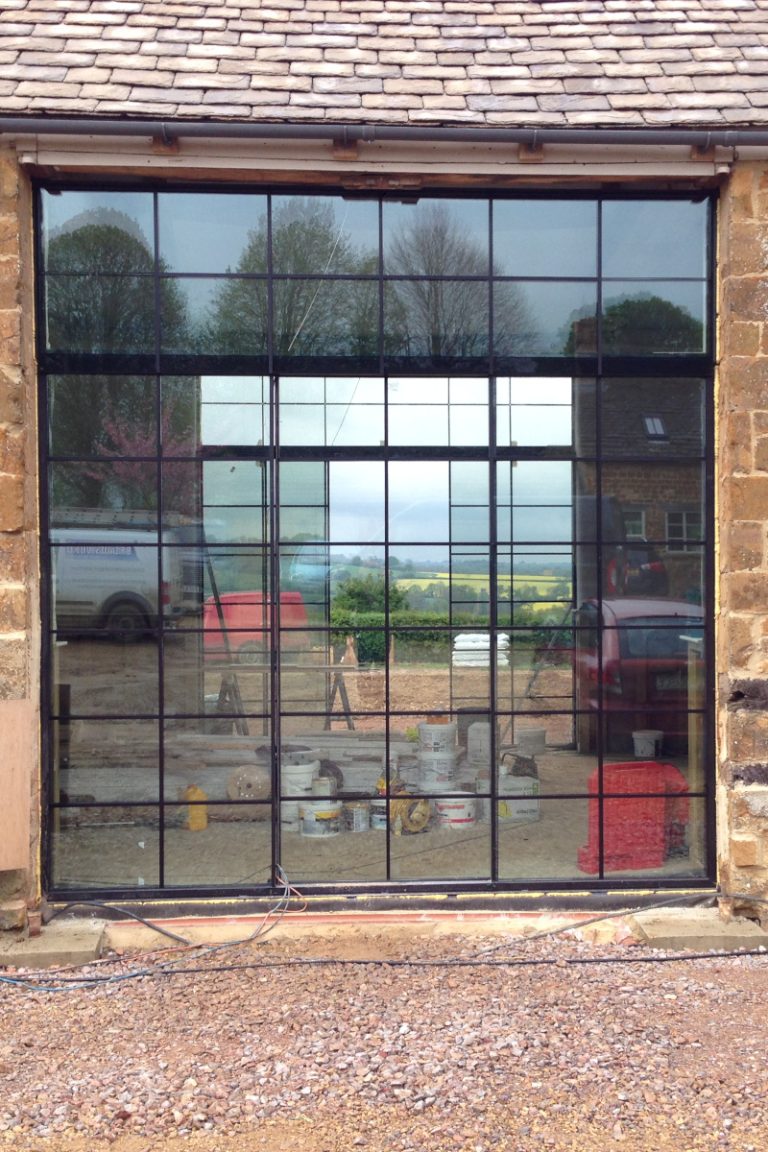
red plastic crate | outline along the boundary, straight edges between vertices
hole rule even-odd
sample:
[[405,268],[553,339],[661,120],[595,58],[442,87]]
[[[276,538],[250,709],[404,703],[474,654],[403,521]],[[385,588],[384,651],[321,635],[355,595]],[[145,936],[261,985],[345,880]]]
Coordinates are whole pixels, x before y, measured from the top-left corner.
[[[675,766],[650,760],[603,765],[603,792],[611,794],[602,801],[604,871],[638,870],[661,867],[670,851],[679,851],[684,842],[688,815],[688,784]],[[587,844],[578,851],[578,866],[582,872],[595,873],[599,872],[599,832],[600,806],[597,798],[599,777],[596,769],[588,779],[589,803]],[[639,792],[656,794],[645,796],[630,795]]]

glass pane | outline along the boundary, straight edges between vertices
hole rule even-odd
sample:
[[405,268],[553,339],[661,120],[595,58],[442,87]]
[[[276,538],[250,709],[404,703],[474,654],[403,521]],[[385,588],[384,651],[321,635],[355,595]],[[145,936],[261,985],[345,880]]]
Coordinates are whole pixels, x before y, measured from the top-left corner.
[[206,193],[161,193],[158,197],[158,230],[161,267],[164,271],[205,273],[244,272],[265,271],[267,266],[266,196]]
[[[49,275],[45,280],[46,303],[46,348],[51,351],[64,351],[97,354],[153,354],[155,349],[155,319],[153,279],[127,275],[101,275],[96,272],[89,275]],[[167,303],[174,331],[180,332],[184,329],[183,317],[174,311],[176,304],[175,289],[170,289]],[[112,256],[108,254],[104,257],[104,263],[111,266]]]
[[443,461],[404,461],[389,463],[389,535],[392,542],[447,541],[449,537],[449,465]]
[[326,196],[273,196],[272,201],[272,238],[274,271],[278,273],[341,274],[372,274],[378,271],[378,206],[374,201],[360,202]]
[[489,268],[488,244],[489,226],[488,202],[484,200],[443,200],[424,198],[413,204],[385,202],[383,206],[385,269],[387,275],[410,276],[487,276]]
[[706,273],[708,210],[707,202],[667,201],[655,200],[605,201],[602,206],[603,275],[610,277],[704,277]]
[[499,623],[503,627],[548,626],[558,625],[573,602],[573,578],[574,550],[564,547],[562,551],[546,551],[543,547],[535,553],[527,551],[517,551],[507,547],[499,547],[497,554],[497,607]]
[[388,382],[388,426],[389,444],[397,445],[486,445],[488,441],[487,379],[465,380],[454,379],[438,380],[434,379],[391,377]]
[[274,281],[274,352],[277,357],[340,356],[369,359],[378,355],[378,286],[375,282],[325,279],[293,279]]
[[130,528],[133,524],[147,529],[157,524],[157,468],[153,462],[117,461],[51,464],[49,468],[49,496],[52,522],[63,527],[73,527],[77,525],[98,525]]
[[96,376],[69,375],[48,377],[49,445],[52,454],[71,457],[100,455],[113,456],[154,456],[158,450],[156,406],[156,382],[154,377]]
[[704,381],[671,378],[651,379],[604,379],[601,385],[601,437],[603,456],[641,455],[659,458],[700,455],[704,449],[705,412]]
[[496,441],[499,446],[572,446],[574,439],[574,381],[570,378],[553,378],[499,377],[496,381]]
[[52,877],[54,886],[61,889],[136,888],[156,886],[160,883],[159,862],[159,812],[156,807],[147,805],[138,808],[114,807],[91,807],[54,809],[52,839]]
[[[177,547],[183,576],[184,612],[178,622],[178,629],[219,628],[219,615],[215,601],[216,596],[269,591],[269,562],[267,552],[257,548],[251,549],[236,545],[214,545],[200,540],[195,530],[179,527],[173,534],[180,542]],[[206,640],[206,657],[212,656],[217,645]],[[225,628],[233,627],[225,612]],[[173,537],[167,532],[166,539]]]
[[[69,711],[76,715],[156,715],[159,708],[159,661],[157,640],[152,638],[152,629],[157,619],[157,553],[153,550],[137,560],[137,565],[147,568],[150,582],[146,588],[128,582],[134,574],[118,577],[99,556],[78,557],[76,561],[64,559],[67,548],[58,548],[55,553],[53,620],[58,631],[53,679],[54,700],[63,692]],[[96,725],[90,732],[92,760],[98,753],[97,734],[109,731]],[[82,590],[72,583],[75,564],[80,567]],[[82,560],[94,574],[90,579],[83,575]],[[100,799],[109,803],[113,797],[103,794]],[[109,564],[121,563],[115,557],[109,557]],[[118,589],[121,583],[129,585],[124,592]],[[103,735],[105,741],[118,738]]]
[[562,800],[540,799],[538,777],[509,775],[499,780],[500,797],[496,805],[499,864],[499,877],[509,880],[538,878],[547,879],[576,879],[582,876],[579,853],[587,833],[588,802],[584,800]]
[[384,519],[384,464],[380,462],[355,461],[351,462],[332,462],[328,464],[329,484],[329,538],[337,543],[348,542],[358,545],[380,545],[383,537]]
[[386,836],[381,830],[371,830],[371,804],[380,806],[380,802],[366,799],[349,800],[345,794],[325,798],[309,795],[296,801],[284,801],[281,835],[282,862],[289,876],[297,882],[374,882],[386,879]]
[[[401,880],[486,879],[490,878],[490,828],[476,819],[477,804],[473,794],[457,791],[452,795],[427,801],[411,798],[394,798],[390,805],[390,842],[392,878]],[[430,825],[422,836],[404,835],[398,830],[404,818],[410,823],[418,823],[420,809],[426,805],[430,809]]]
[[612,355],[644,355],[704,352],[706,347],[706,291],[703,282],[683,283],[667,282],[644,283],[620,282],[605,284],[602,321],[603,352]]
[[380,445],[384,438],[384,410],[382,380],[361,378],[316,378],[282,378],[280,384],[280,439],[283,444],[327,445],[331,446]]
[[269,479],[266,463],[260,460],[209,460],[202,462],[173,461],[162,466],[163,485],[164,523],[168,528],[183,532],[183,541],[190,544],[196,539],[204,539],[208,544],[230,542],[242,544],[263,542],[267,538],[268,520],[266,508]]
[[392,281],[385,283],[384,347],[387,355],[398,357],[427,357],[438,360],[488,356],[489,346],[488,286],[486,282],[414,279]]
[[151,193],[129,192],[60,191],[55,193],[42,192],[44,260],[47,271],[97,273],[101,271],[123,275],[132,272],[143,272],[151,269],[154,259],[153,197]]
[[597,248],[597,204],[593,201],[537,199],[533,200],[496,200],[493,205],[493,261],[496,274],[529,277],[595,276],[596,272]]
[[[268,884],[271,880],[271,806],[267,803],[208,803],[206,799],[193,800],[183,805],[166,806],[165,883],[172,886],[215,887]],[[248,792],[248,783],[243,772],[243,790]],[[194,797],[196,785],[191,785],[189,794]],[[232,791],[237,790],[234,778],[231,783]]]
[[243,377],[202,376],[181,378],[162,378],[163,414],[163,454],[167,456],[196,455],[200,447],[261,446],[269,443],[269,379],[263,376]]
[[499,463],[497,470],[498,537],[500,542],[512,540],[519,542],[533,541],[570,543],[573,537],[573,515],[574,493],[581,471],[566,461],[518,461]]
[[[421,714],[421,719],[427,714],[444,714],[447,719],[453,706],[451,680],[452,635],[448,628],[449,621],[447,610],[444,615],[438,612],[426,627],[408,629],[398,628],[393,631],[391,648],[392,664],[390,675],[390,708],[394,711]],[[477,678],[480,692],[487,697],[488,670],[480,669]]]
[[552,282],[496,281],[494,285],[494,350],[498,356],[576,356],[593,354],[596,349],[596,286],[594,282]]
[[171,354],[246,355],[265,355],[267,350],[268,312],[268,290],[265,280],[215,277],[161,279],[161,343],[163,352]]
[[[53,802],[74,808],[92,804],[139,803],[155,804],[159,798],[159,729],[156,721],[71,719],[70,713],[82,712],[83,697],[72,680],[73,689],[70,698],[69,685],[61,680],[55,698],[59,719],[55,722],[56,746],[59,755],[52,779]],[[87,711],[114,711],[127,682],[124,678],[114,684],[112,705],[103,707],[103,701]],[[79,815],[86,819],[87,810],[83,807],[79,813],[71,812],[71,818]],[[126,809],[122,819],[131,819],[131,813]]]

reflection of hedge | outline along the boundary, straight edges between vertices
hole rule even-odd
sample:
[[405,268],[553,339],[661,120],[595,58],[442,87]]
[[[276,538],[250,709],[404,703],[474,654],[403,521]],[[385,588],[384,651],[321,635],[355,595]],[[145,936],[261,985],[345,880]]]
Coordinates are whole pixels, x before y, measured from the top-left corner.
[[[400,659],[416,658],[427,659],[431,657],[444,658],[450,649],[454,632],[463,628],[472,631],[487,631],[490,627],[490,617],[486,614],[454,613],[452,617],[445,611],[411,611],[394,612],[390,616],[390,634],[394,635],[397,654]],[[384,663],[386,656],[385,614],[381,612],[355,612],[333,608],[331,614],[331,624],[334,644],[342,646],[349,635],[355,637],[358,660],[361,664]],[[519,627],[531,627],[532,615],[525,605],[514,613],[514,623]],[[537,629],[518,637],[521,643],[540,644],[549,631]]]

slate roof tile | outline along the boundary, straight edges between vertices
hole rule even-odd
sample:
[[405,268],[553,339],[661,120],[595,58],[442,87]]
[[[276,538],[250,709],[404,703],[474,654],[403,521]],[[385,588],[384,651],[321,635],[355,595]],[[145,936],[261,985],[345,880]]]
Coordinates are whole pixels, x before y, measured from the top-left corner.
[[39,113],[76,115],[313,121],[553,126],[768,125],[768,0],[370,0],[89,0],[0,0],[0,114]]

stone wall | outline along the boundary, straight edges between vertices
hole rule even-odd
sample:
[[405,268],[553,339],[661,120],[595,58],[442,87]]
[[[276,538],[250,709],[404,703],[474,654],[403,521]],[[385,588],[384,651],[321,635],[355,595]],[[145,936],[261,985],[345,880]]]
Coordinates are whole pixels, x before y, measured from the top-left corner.
[[33,307],[31,192],[12,149],[0,149],[0,731],[3,737],[0,758],[0,927],[22,926],[28,901],[35,899],[39,818],[36,796],[39,778],[38,688],[38,604],[36,434],[32,357]]
[[719,868],[722,891],[738,896],[725,904],[733,911],[746,910],[768,922],[768,906],[742,899],[739,894],[768,899],[768,165],[739,163],[728,186],[723,191],[720,226],[720,368],[717,410],[718,430],[719,617],[718,622],[719,775],[717,795]]

